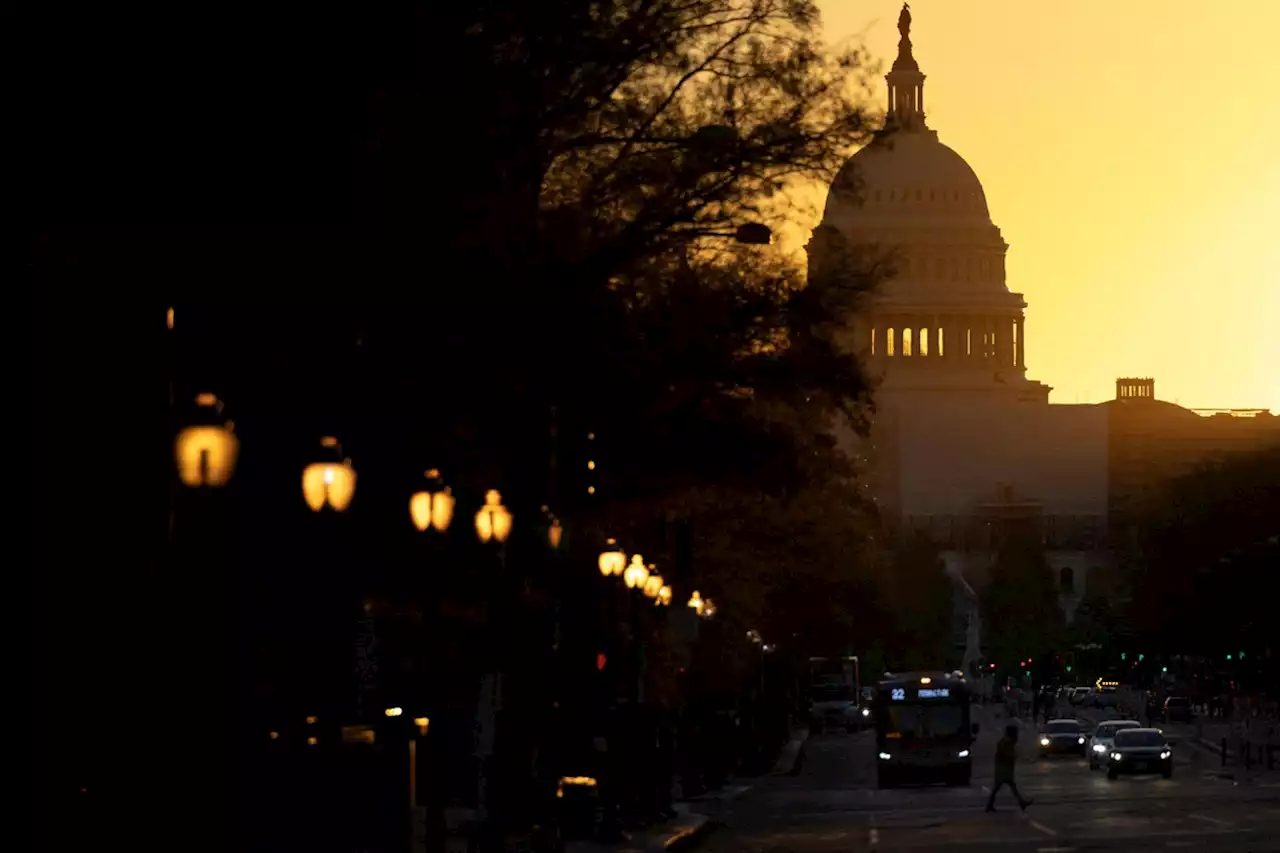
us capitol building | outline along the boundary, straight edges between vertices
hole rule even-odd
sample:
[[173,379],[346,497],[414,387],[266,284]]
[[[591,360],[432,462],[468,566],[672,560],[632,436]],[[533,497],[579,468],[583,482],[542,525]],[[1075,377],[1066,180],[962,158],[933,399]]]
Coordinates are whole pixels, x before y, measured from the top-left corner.
[[[1039,526],[1067,619],[1096,582],[1101,593],[1111,560],[1108,543],[1127,500],[1217,452],[1280,440],[1280,419],[1263,410],[1239,410],[1207,416],[1155,399],[1154,379],[1118,379],[1116,399],[1102,404],[1051,404],[1050,387],[1028,376],[1024,294],[1010,290],[1006,275],[1007,244],[991,219],[983,187],[973,169],[926,124],[924,76],[912,52],[910,11],[903,7],[898,54],[888,75],[886,128],[848,161],[830,189],[821,224],[808,246],[811,267],[822,260],[825,240],[834,229],[852,246],[874,246],[893,254],[895,275],[880,286],[853,322],[849,341],[878,383],[870,441],[845,443],[865,460],[868,487],[888,520],[899,529],[923,531],[942,546],[948,570],[968,600],[994,558],[994,541],[1002,524],[1018,519]],[[977,654],[977,619],[967,619],[966,660]]]

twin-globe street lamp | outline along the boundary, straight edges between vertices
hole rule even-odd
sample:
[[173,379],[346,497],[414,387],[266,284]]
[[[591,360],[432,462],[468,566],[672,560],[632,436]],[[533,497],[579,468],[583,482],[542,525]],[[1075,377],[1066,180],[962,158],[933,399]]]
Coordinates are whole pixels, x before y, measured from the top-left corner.
[[190,488],[224,487],[233,476],[238,456],[239,442],[234,432],[234,423],[223,417],[223,404],[213,393],[201,393],[195,398],[196,412],[193,422],[182,429],[175,438],[174,449],[176,468],[180,480]]

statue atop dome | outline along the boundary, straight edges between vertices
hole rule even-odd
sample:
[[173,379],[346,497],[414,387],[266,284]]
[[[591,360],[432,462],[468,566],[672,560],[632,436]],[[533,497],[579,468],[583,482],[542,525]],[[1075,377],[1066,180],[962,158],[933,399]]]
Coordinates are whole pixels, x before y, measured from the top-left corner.
[[909,33],[912,19],[910,11],[909,3],[904,3],[898,21],[898,28],[902,38],[909,41]]

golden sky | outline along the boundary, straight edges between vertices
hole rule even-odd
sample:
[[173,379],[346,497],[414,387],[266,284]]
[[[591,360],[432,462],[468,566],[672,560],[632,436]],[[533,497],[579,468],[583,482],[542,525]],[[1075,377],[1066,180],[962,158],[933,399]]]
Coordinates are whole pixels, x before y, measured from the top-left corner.
[[[1273,49],[1280,32],[1280,0],[1247,0],[1231,3],[1202,0],[915,0],[912,4],[914,53],[924,74],[929,126],[973,167],[983,183],[993,219],[1009,244],[1008,284],[1027,298],[1026,353],[1029,375],[1054,387],[1051,402],[1094,402],[1112,398],[1116,376],[1154,376],[1158,397],[1193,408],[1267,407],[1280,414],[1280,62]],[[865,36],[865,43],[887,68],[896,52],[899,0],[820,0],[828,41]]]

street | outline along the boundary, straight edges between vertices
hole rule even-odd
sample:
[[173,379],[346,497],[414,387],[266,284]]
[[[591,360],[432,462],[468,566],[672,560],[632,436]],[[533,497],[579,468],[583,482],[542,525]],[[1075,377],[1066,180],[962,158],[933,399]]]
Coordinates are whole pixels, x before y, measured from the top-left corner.
[[[949,845],[971,845],[976,849],[1061,853],[1090,850],[1132,850],[1138,847],[1199,850],[1280,850],[1280,773],[1257,774],[1246,780],[1223,778],[1216,755],[1170,727],[1165,730],[1175,744],[1175,774],[1169,781],[1157,776],[1125,777],[1109,782],[1104,771],[1090,771],[1084,758],[1036,759],[1034,729],[1023,720],[1017,776],[1022,793],[1035,803],[1022,814],[1008,789],[999,792],[994,815],[983,811],[992,780],[994,748],[1006,721],[991,709],[975,706],[974,719],[982,726],[975,749],[973,784],[968,789],[937,786],[883,790],[876,788],[873,733],[829,734],[809,738],[798,774],[763,778],[732,801],[708,806],[707,814],[721,824],[711,835],[706,848],[717,851],[940,850]],[[1076,710],[1068,712],[1096,722],[1114,711]]]

